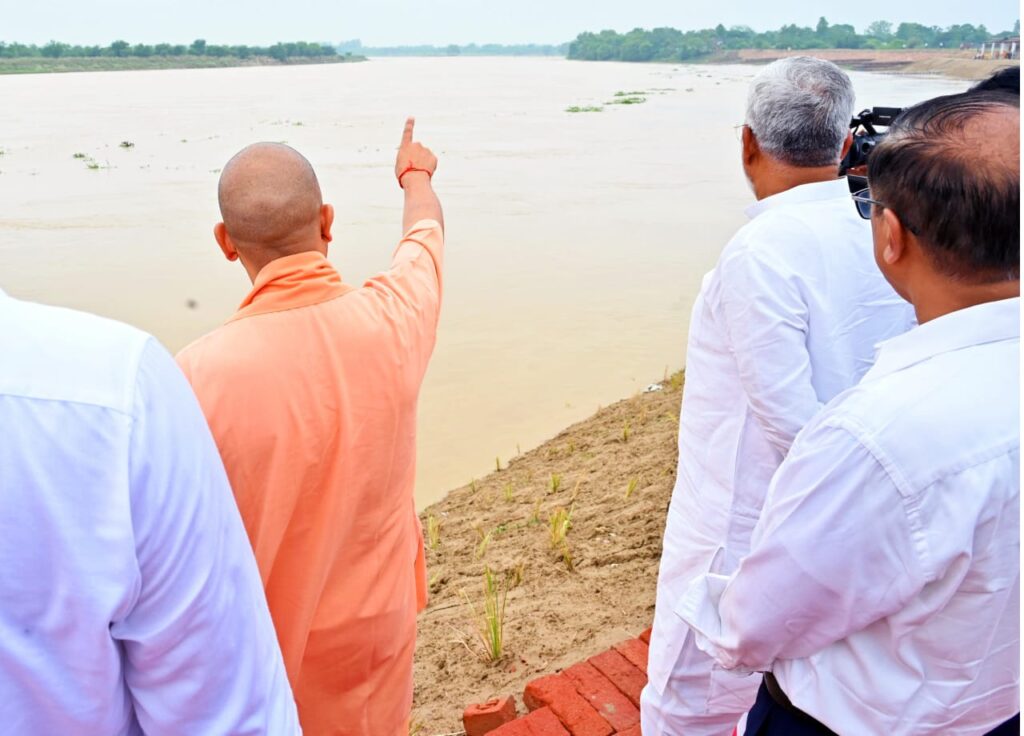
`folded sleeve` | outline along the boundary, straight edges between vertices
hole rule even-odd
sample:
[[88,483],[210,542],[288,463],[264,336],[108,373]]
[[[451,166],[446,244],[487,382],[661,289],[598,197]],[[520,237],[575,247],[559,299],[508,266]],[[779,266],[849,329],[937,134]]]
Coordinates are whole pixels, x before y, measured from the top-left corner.
[[153,340],[143,353],[136,381],[129,467],[131,512],[140,582],[134,603],[121,620],[112,623],[111,633],[126,648],[125,678],[135,704],[138,720],[145,734],[300,734],[294,703],[253,555],[217,451],[193,393],[172,358]]
[[740,380],[753,415],[776,450],[784,457],[798,432],[822,407],[812,384],[812,368],[807,342],[809,319],[808,305],[797,276],[771,254],[770,249],[746,247],[724,256],[718,267],[721,284],[720,301],[728,340],[735,356]]
[[844,428],[818,425],[801,434],[773,480],[764,511],[755,531],[752,549],[731,577],[707,574],[693,580],[675,610],[696,632],[695,642],[725,668],[743,671],[769,671],[775,660],[808,657],[902,608],[926,584],[925,564],[914,541],[921,539],[901,494],[880,461]]

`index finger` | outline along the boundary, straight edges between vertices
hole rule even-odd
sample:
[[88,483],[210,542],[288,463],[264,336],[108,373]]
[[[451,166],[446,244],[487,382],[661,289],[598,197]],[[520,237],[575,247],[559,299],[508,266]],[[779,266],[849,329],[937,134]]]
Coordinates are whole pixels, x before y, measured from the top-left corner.
[[413,133],[415,121],[415,117],[409,117],[406,122],[402,136],[402,145],[411,143],[413,139]]

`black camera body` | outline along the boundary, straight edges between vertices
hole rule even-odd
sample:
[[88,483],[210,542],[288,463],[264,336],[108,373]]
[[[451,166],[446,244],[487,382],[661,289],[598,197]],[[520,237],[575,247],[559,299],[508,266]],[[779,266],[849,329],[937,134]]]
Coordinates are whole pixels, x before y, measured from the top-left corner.
[[853,132],[853,140],[849,151],[840,164],[839,176],[848,176],[851,191],[857,191],[866,187],[865,167],[871,152],[888,132],[878,128],[888,128],[904,108],[886,107],[874,107],[863,111],[852,118],[850,127]]

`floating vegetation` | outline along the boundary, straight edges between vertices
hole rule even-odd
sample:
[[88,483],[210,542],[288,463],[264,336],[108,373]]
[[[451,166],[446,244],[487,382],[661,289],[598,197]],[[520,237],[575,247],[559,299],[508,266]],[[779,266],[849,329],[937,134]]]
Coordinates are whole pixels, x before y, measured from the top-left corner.
[[89,158],[85,153],[79,152],[77,152],[73,154],[73,158],[75,159],[82,160]]
[[581,113],[602,112],[604,108],[600,106],[587,105],[589,106],[571,106],[566,108],[564,112],[573,113]]
[[125,140],[119,143],[119,147],[125,149],[129,149],[134,147],[136,145],[131,141]]
[[620,98],[624,97],[628,97],[641,96],[647,93],[643,90],[629,91],[621,91],[621,90],[614,93],[614,97]]
[[618,97],[606,103],[607,104],[632,105],[645,103],[647,101],[645,97],[639,96],[624,96],[622,97]]

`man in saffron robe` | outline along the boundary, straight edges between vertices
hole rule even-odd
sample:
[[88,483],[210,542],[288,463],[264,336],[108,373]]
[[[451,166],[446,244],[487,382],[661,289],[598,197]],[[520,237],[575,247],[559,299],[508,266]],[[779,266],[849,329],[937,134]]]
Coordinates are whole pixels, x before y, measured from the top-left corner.
[[358,287],[346,284],[327,258],[334,211],[323,199],[310,162],[286,145],[261,143],[244,148],[224,167],[217,192],[223,220],[213,231],[226,259],[241,262],[254,285],[228,322],[184,349],[177,359],[194,388],[217,443],[256,557],[306,736],[405,736],[410,715],[416,614],[427,603],[422,535],[413,500],[418,393],[435,341],[440,306],[443,231],[441,206],[430,184],[437,158],[413,139],[413,119],[407,121],[395,170],[405,197],[403,235],[389,269]]

